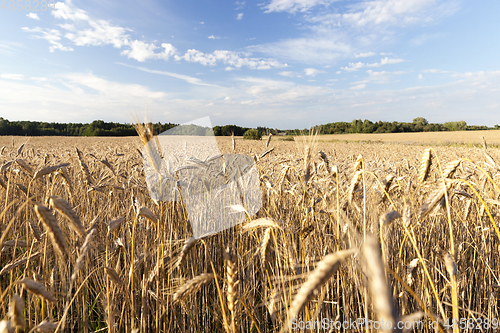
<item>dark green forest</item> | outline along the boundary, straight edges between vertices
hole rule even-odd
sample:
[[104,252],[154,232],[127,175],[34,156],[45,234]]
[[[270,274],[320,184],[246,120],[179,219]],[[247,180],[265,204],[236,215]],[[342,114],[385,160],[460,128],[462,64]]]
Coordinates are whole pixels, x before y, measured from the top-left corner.
[[[77,123],[63,123],[28,121],[10,121],[0,117],[0,135],[39,136],[135,136],[136,132],[133,124],[125,124],[96,120],[89,124]],[[435,123],[429,123],[425,118],[417,117],[411,123],[395,121],[391,122],[381,121],[374,122],[367,120],[355,119],[351,122],[334,122],[312,127],[312,130],[318,130],[320,134],[368,133],[385,133],[418,132],[449,131],[472,130],[500,129],[499,124],[493,127],[483,126],[469,126],[465,121],[447,122],[443,124]],[[245,132],[251,128],[234,125],[225,125],[223,126],[214,126],[213,131],[216,136],[229,136],[233,133],[237,136],[243,136]],[[284,130],[275,128],[257,127],[258,132],[262,135],[284,133],[288,135],[299,135],[309,131],[309,129],[300,129]],[[153,126],[155,135],[179,125],[172,123],[154,123]]]

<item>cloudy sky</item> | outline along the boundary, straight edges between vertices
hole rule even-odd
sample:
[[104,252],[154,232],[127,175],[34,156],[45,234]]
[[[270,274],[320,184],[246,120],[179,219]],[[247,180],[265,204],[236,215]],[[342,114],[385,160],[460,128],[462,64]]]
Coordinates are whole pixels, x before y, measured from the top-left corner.
[[500,105],[500,1],[422,0],[269,0],[247,1],[192,0],[172,1],[147,0],[138,2],[101,0],[50,2],[51,8],[39,6],[33,12],[36,1],[20,0],[17,9],[6,0],[0,9],[0,116],[12,120],[29,120],[63,122],[88,122],[95,120],[133,122],[135,113],[152,121],[180,123],[207,116],[217,125],[230,124],[287,128],[303,128],[322,123],[363,119],[391,121],[410,121],[420,115],[432,122],[464,120],[469,124],[492,126],[499,123]]

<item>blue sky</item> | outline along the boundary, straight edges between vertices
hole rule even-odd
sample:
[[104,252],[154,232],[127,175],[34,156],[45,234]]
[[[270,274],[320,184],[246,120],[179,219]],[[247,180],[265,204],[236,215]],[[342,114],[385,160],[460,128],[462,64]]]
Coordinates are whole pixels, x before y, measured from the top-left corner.
[[135,113],[152,121],[181,123],[209,115],[214,125],[230,124],[287,128],[304,128],[322,123],[360,119],[392,121],[409,121],[420,115],[432,122],[465,120],[469,124],[490,126],[500,123],[500,19],[500,1],[420,0],[347,0],[171,1],[77,1],[55,2],[54,9],[35,12],[28,9],[28,0],[21,0],[22,11],[11,11],[7,0],[0,10],[0,116],[12,120],[28,120],[64,122],[88,122],[98,119],[106,121],[133,122]]

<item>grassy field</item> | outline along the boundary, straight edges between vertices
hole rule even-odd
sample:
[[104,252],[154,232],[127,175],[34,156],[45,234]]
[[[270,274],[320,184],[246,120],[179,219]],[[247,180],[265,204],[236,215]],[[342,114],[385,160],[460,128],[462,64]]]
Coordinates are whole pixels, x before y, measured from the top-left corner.
[[[23,331],[96,332],[303,332],[316,319],[329,327],[310,331],[333,331],[359,317],[374,321],[371,327],[366,325],[341,327],[342,331],[393,331],[375,326],[383,322],[414,324],[414,332],[457,331],[493,331],[499,324],[500,259],[499,254],[499,170],[495,162],[500,159],[500,152],[491,145],[500,141],[499,131],[469,132],[295,137],[295,143],[272,138],[270,142],[236,139],[234,153],[255,156],[262,194],[262,209],[242,224],[202,239],[194,239],[183,202],[153,202],[146,187],[138,137],[128,138],[33,137],[0,137],[0,198],[4,199],[0,211],[0,304],[0,333],[7,332],[7,326]],[[231,137],[216,138],[222,154],[233,153]],[[447,140],[467,144],[454,147],[434,144]],[[489,147],[483,147],[481,136],[485,137]],[[414,145],[389,143],[419,142]],[[453,328],[452,317],[459,321]]]

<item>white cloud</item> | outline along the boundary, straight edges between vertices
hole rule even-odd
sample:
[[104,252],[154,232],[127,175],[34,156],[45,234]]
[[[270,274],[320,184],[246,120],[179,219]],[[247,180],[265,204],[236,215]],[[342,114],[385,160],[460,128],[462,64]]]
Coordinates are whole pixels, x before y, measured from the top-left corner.
[[390,58],[386,57],[381,59],[380,63],[364,63],[360,62],[354,63],[350,63],[345,67],[341,67],[341,69],[347,72],[357,71],[358,70],[365,67],[380,67],[384,65],[400,63],[405,61],[404,59],[396,58]]
[[90,19],[89,17],[84,10],[79,9],[75,8],[74,7],[62,2],[57,2],[55,5],[56,10],[51,12],[52,15],[56,18],[67,20],[76,21],[89,21]]
[[212,35],[207,38],[209,39],[220,39],[221,37],[216,36]]
[[451,71],[447,71],[438,69],[425,69],[427,70],[422,70],[423,73],[427,73],[440,74],[452,73]]
[[367,52],[363,53],[360,53],[354,54],[354,57],[357,58],[361,58],[370,57],[376,55],[376,53],[372,52]]
[[176,49],[171,44],[167,43],[162,43],[163,51],[159,53],[155,53],[155,50],[159,48],[153,44],[149,44],[138,40],[135,40],[129,43],[130,50],[125,50],[120,53],[140,62],[150,59],[160,59],[167,60],[176,53]]
[[240,20],[243,18],[243,13],[238,13],[237,16],[238,17],[235,19]]
[[432,21],[444,15],[447,15],[456,11],[457,6],[454,1],[424,0],[375,0],[363,2],[353,5],[351,11],[342,15],[342,20],[353,24],[357,26],[378,25],[409,25],[424,22],[424,23]]
[[360,84],[355,86],[354,86],[349,89],[353,90],[357,90],[366,88],[366,84]]
[[382,59],[379,66],[375,66],[373,67],[377,67],[388,64],[394,64],[404,62],[404,60],[403,59],[395,58],[390,58],[386,57]]
[[316,68],[306,68],[305,70],[304,68],[305,75],[308,76],[314,77],[315,76],[318,74],[322,73],[326,73],[325,71],[314,69]]
[[335,1],[336,0],[271,0],[270,3],[262,7],[265,9],[265,13],[278,12],[285,11],[291,13],[300,12],[304,12],[310,9],[315,6],[322,5],[326,6]]
[[419,80],[422,80],[423,78],[422,74],[419,74],[418,77]]
[[31,12],[26,15],[29,18],[37,20],[40,20],[40,18],[37,13],[35,13]]
[[89,28],[66,33],[64,37],[72,41],[76,46],[86,46],[91,45],[95,46],[112,44],[116,48],[120,48],[129,43],[129,36],[125,33],[131,29],[128,29],[112,25],[108,22],[103,20],[94,21],[93,19],[88,21]]
[[14,80],[24,80],[25,78],[25,76],[21,74],[11,74],[7,73],[5,74],[0,74],[0,78]]
[[356,71],[360,69],[361,68],[366,67],[366,64],[359,62],[357,63],[349,63],[348,66],[344,67],[341,67],[342,70],[349,72]]
[[284,71],[277,73],[282,76],[289,77],[293,77],[297,76],[297,74],[291,71]]
[[182,59],[189,62],[199,63],[205,66],[214,66],[218,61],[226,65],[234,66],[236,68],[247,67],[251,69],[266,69],[287,67],[287,64],[283,64],[275,60],[271,59],[241,57],[239,53],[225,50],[217,50],[212,53],[206,54],[195,49],[190,49],[182,56],[175,56],[176,61]]

